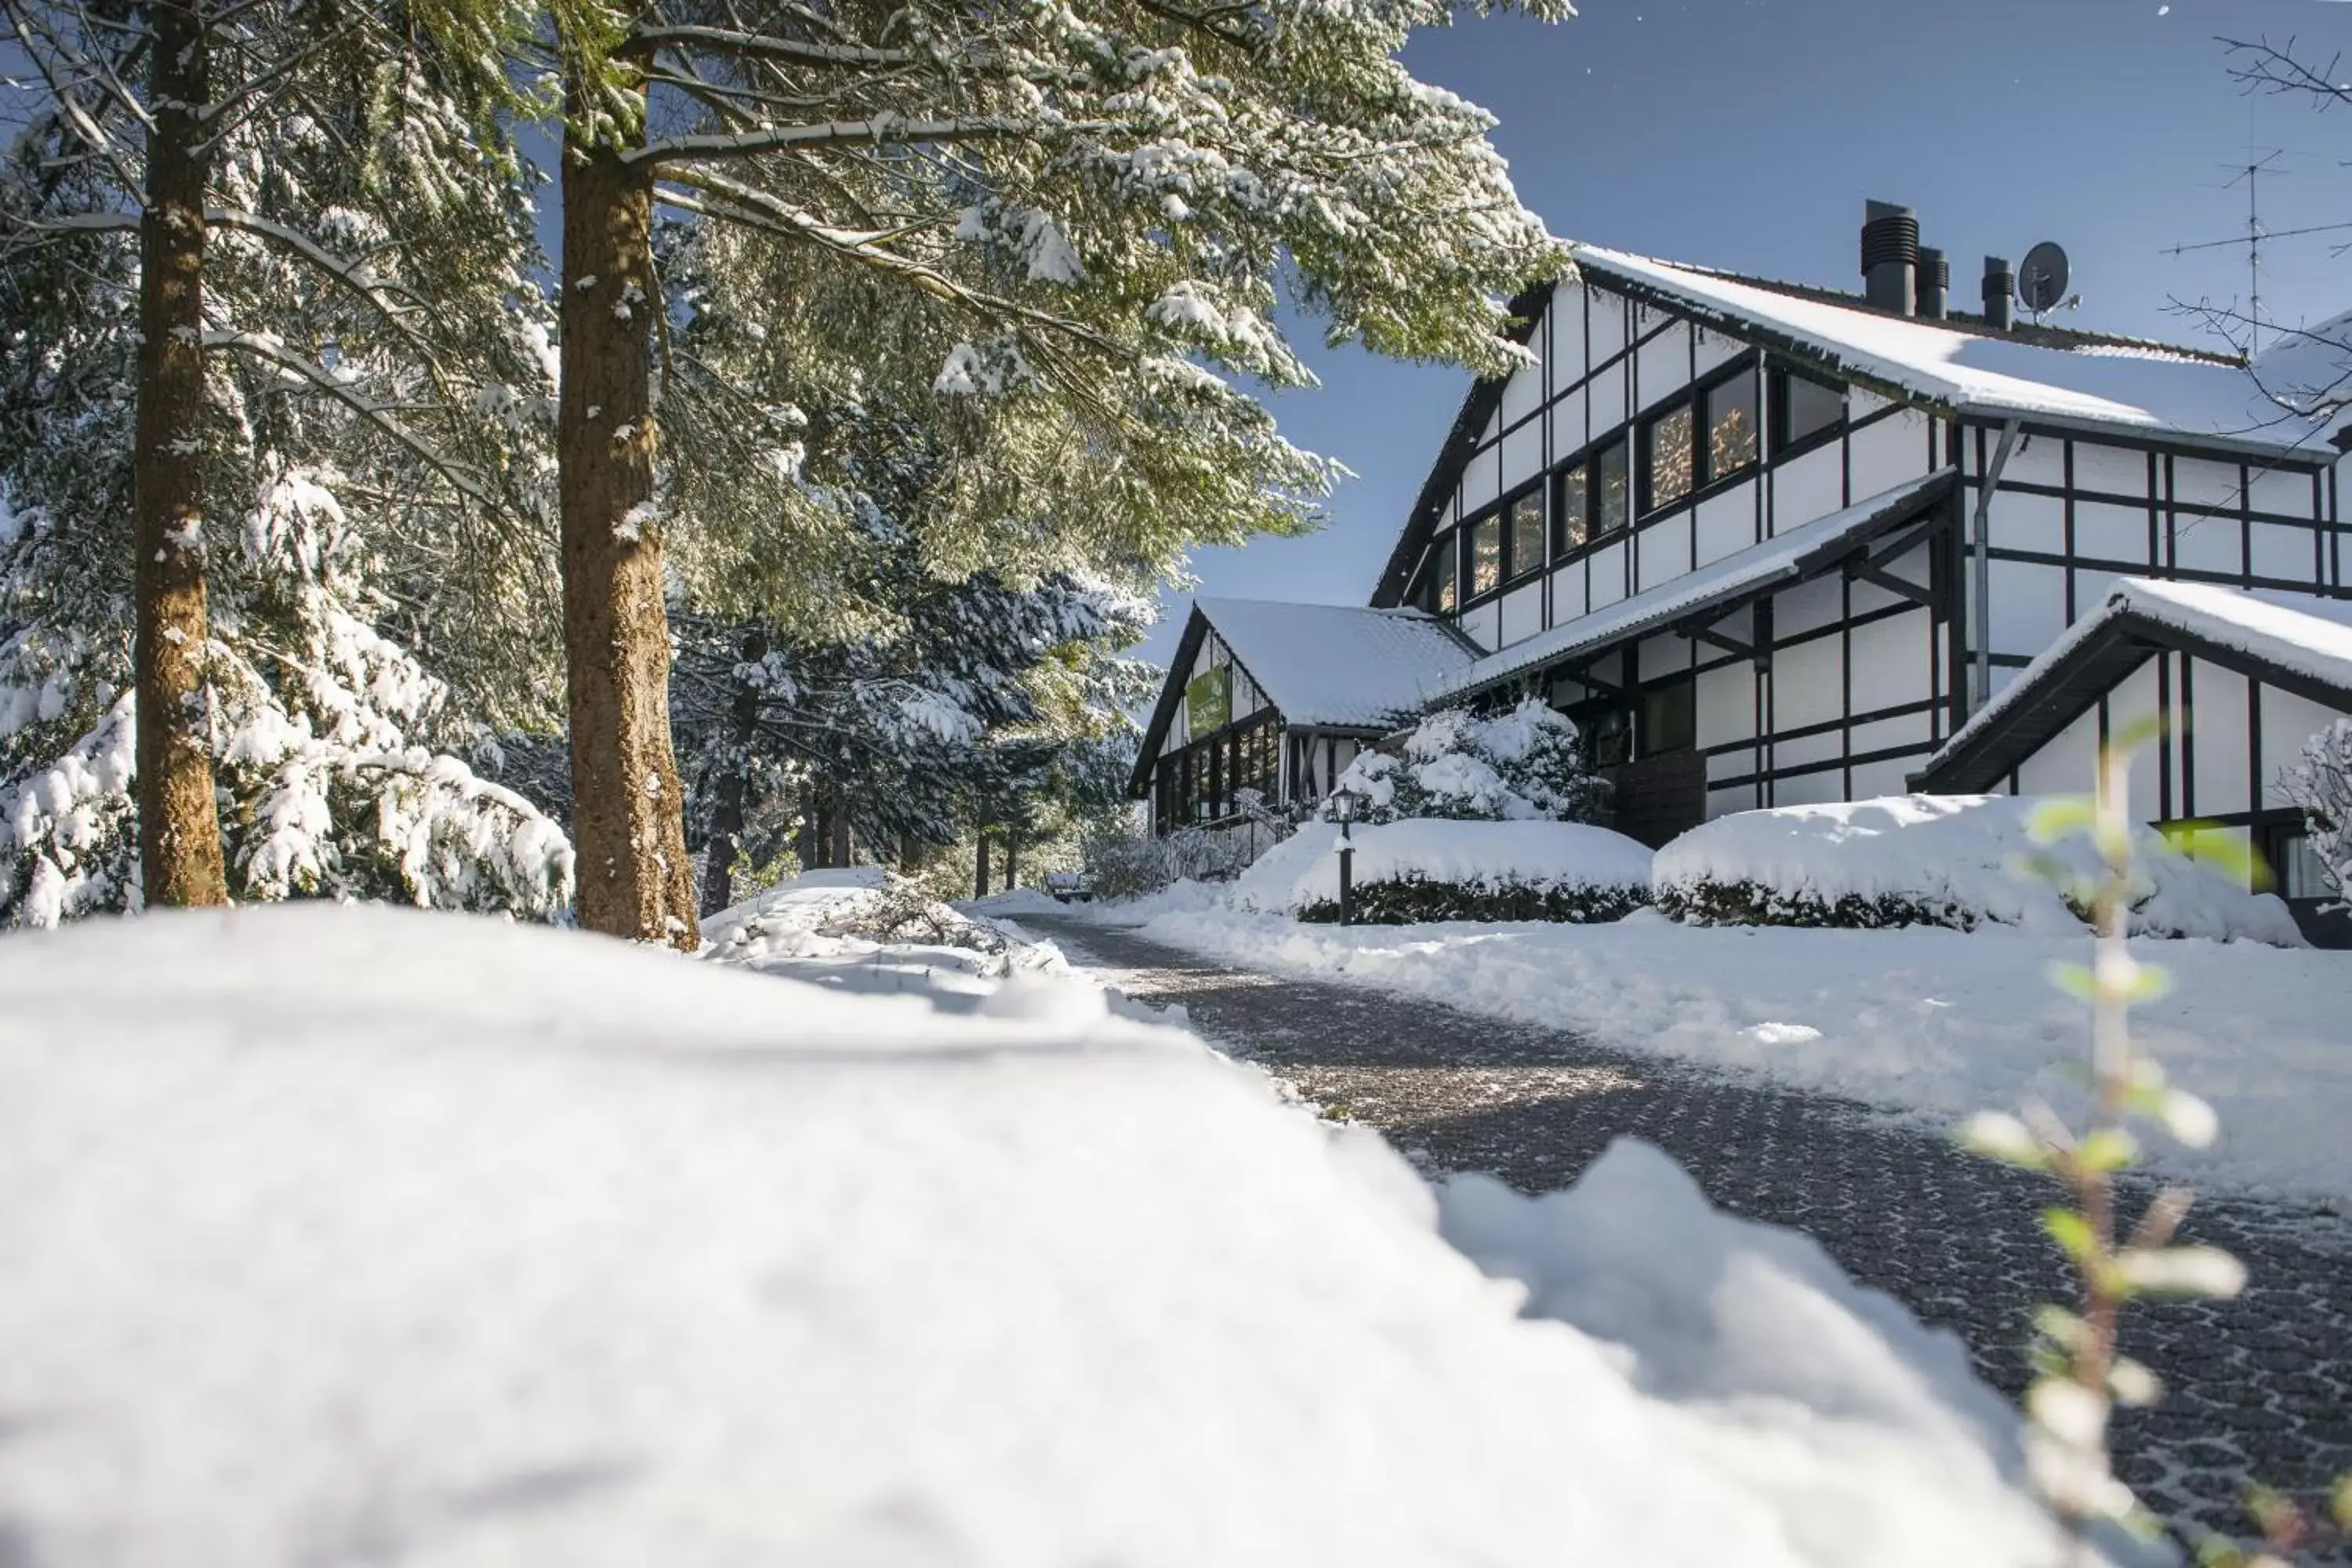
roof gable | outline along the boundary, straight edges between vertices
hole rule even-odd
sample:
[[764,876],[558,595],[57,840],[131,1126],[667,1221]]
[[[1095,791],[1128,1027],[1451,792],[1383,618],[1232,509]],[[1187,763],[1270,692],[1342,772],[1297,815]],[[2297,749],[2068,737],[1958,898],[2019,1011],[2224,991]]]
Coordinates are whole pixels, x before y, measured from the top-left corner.
[[2215,584],[2126,577],[1961,727],[1915,777],[1920,788],[1968,793],[1991,787],[2157,652],[2175,648],[2327,706],[2352,712],[2352,599],[2231,588]]
[[1798,352],[1826,368],[1924,401],[1989,417],[2108,427],[2140,435],[2283,453],[2303,448],[2315,466],[2328,459],[2326,448],[2311,451],[2325,424],[2289,414],[2265,399],[2242,366],[2190,350],[2088,335],[1989,331],[1970,325],[1901,317],[1810,291],[1771,287],[1695,268],[1580,245],[1572,252],[1586,275],[1664,296],[1705,322]]

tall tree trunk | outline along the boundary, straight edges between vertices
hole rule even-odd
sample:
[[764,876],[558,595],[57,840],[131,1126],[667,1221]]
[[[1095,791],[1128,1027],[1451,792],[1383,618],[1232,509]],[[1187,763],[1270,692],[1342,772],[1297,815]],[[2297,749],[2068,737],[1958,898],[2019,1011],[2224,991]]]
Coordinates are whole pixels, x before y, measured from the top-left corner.
[[1008,891],[1018,887],[1018,861],[1019,841],[1017,835],[1008,834],[1005,843],[1003,885]]
[[203,536],[203,281],[205,248],[203,214],[207,159],[194,145],[204,128],[195,117],[208,100],[207,37],[199,0],[167,0],[152,9],[151,101],[154,106],[146,167],[146,209],[141,224],[140,369],[134,458],[136,762],[142,888],[147,905],[220,905],[228,902],[203,692],[208,626]]
[[[583,145],[567,132],[562,162],[562,368],[558,436],[564,607],[580,921],[589,930],[692,950],[700,941],[667,709],[670,650],[664,602],[660,525],[653,514],[655,435],[650,415],[653,313],[659,309],[649,250],[652,182],[646,171],[625,167],[614,147]],[[584,120],[575,95],[572,121]]]
[[852,864],[852,839],[849,816],[845,799],[835,795],[833,823],[833,846],[831,864],[839,868],[846,868]]
[[[705,868],[700,911],[705,918],[732,904],[732,869],[740,853],[740,839],[746,818],[750,747],[757,731],[761,714],[761,690],[751,682],[735,676],[730,700],[730,738],[736,749],[724,773],[713,783],[710,828],[705,853]],[[767,656],[770,643],[764,632],[756,629],[745,632],[741,647],[742,662],[755,665]]]
[[990,891],[990,853],[987,834],[983,829],[976,835],[977,855],[975,887],[975,898],[986,898]]

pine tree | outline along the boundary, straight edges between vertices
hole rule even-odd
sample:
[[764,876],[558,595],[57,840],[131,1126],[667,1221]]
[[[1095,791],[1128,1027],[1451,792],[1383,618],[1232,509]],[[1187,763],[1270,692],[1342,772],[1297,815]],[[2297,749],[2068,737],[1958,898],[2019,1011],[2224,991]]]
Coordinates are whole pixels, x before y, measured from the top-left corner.
[[[53,89],[0,175],[0,504],[11,520],[0,531],[0,920],[37,921],[140,902],[140,875],[183,877],[187,856],[137,852],[142,822],[160,832],[180,818],[131,807],[148,759],[124,739],[160,711],[205,778],[187,814],[216,827],[224,889],[245,898],[338,893],[552,914],[567,897],[569,848],[539,811],[429,748],[467,743],[478,717],[503,724],[543,722],[550,596],[535,517],[544,515],[549,335],[532,283],[527,169],[481,110],[487,89],[395,10],[318,14],[259,5],[200,15],[212,90],[184,100],[202,127],[202,312],[197,332],[164,337],[196,353],[195,396],[164,457],[215,514],[163,563],[132,534],[132,499],[152,447],[133,432],[158,406],[145,376],[158,337],[141,331],[137,196],[151,153],[120,67],[151,43],[147,33],[70,8],[16,5],[9,16]],[[139,578],[175,561],[209,604],[205,625],[154,623]],[[187,664],[193,700],[156,704],[134,675],[134,626]]]
[[[693,917],[663,704],[667,638],[657,592],[666,544],[704,523],[682,483],[658,497],[651,386],[659,367],[665,439],[677,367],[657,357],[653,206],[736,233],[716,289],[695,303],[823,343],[829,360],[930,345],[930,387],[1002,443],[970,476],[969,537],[945,523],[933,538],[944,563],[1013,519],[1051,513],[1074,468],[1111,475],[1124,500],[1087,520],[1100,559],[1127,562],[1309,520],[1329,469],[1281,442],[1261,405],[1229,375],[1282,387],[1310,379],[1275,322],[1279,280],[1339,339],[1496,373],[1516,362],[1496,300],[1560,264],[1558,251],[1513,194],[1480,110],[1414,81],[1395,58],[1412,28],[1451,20],[1435,0],[1386,6],[1115,5],[1003,11],[897,0],[888,5],[559,8],[556,19],[567,86],[562,507],[583,921],[616,934],[690,942]],[[1560,0],[1528,0],[1539,16],[1564,15]]]

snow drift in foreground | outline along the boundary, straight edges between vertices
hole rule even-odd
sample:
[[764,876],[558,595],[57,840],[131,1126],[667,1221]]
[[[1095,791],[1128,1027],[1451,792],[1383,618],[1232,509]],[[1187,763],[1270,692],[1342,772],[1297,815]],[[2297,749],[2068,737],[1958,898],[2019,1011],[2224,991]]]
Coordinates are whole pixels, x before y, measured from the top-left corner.
[[1019,974],[957,1016],[918,996],[853,995],[570,933],[407,911],[312,906],[164,916],[0,940],[0,1238],[9,1263],[0,1303],[0,1513],[12,1558],[55,1568],[169,1562],[235,1568],[370,1562],[476,1568],[716,1568],[719,1564],[1401,1564],[1528,1563],[2021,1565],[2055,1560],[2050,1526],[2013,1485],[2016,1418],[1968,1377],[1958,1345],[1839,1278],[1801,1242],[1716,1215],[1660,1155],[1621,1147],[1569,1195],[1533,1204],[1468,1183],[1447,1191],[1443,1224],[1493,1271],[1536,1286],[1498,1285],[1440,1237],[1440,1203],[1384,1145],[1302,1116],[1185,1035],[1114,1016],[1092,986]]
[[[1491,821],[1426,818],[1352,828],[1354,881],[1359,885],[1415,878],[1488,890],[1512,884],[1547,889],[1623,889],[1646,899],[1651,878],[1651,850],[1628,837],[1600,826],[1557,821]],[[1234,902],[1262,912],[1283,913],[1339,898],[1338,826],[1315,821],[1267,850],[1234,881]]]
[[[1838,904],[1841,900],[1885,900],[1927,912],[1934,923],[1968,927],[1989,921],[2054,933],[2079,934],[2084,924],[2049,881],[2021,869],[2028,855],[2046,856],[2075,880],[2093,880],[2099,871],[2096,851],[2084,837],[2037,847],[2028,830],[2038,800],[2031,797],[1909,795],[1741,812],[1711,820],[1669,843],[1654,858],[1654,880],[1663,908],[1706,898],[1706,888],[1748,888],[1786,917]],[[2254,940],[2291,948],[2306,945],[2284,903],[2273,895],[2251,893],[2173,850],[2154,829],[2142,829],[2135,845],[2145,885],[2131,911],[2134,934]]]
[[[2052,987],[2047,972],[2053,961],[2090,962],[2092,942],[2080,926],[2066,939],[1993,925],[1970,933],[1934,927],[1871,931],[1680,925],[1650,910],[1612,923],[1583,926],[1454,923],[1383,928],[1302,926],[1221,906],[1160,912],[1141,925],[1139,935],[1243,964],[1400,991],[1500,1016],[1569,1029],[1609,1047],[1755,1073],[1796,1088],[1827,1090],[1948,1126],[1974,1110],[2010,1107],[2029,1091],[2070,1105],[2088,1038],[2084,1006]],[[2244,1189],[2351,1205],[2352,1050],[2347,1050],[2344,996],[2352,954],[2189,940],[2138,945],[2141,958],[2170,972],[2171,991],[2134,1009],[2133,1032],[2178,1083],[2215,1105],[2221,1138],[2203,1152],[2157,1144],[2147,1152],[2158,1168]]]

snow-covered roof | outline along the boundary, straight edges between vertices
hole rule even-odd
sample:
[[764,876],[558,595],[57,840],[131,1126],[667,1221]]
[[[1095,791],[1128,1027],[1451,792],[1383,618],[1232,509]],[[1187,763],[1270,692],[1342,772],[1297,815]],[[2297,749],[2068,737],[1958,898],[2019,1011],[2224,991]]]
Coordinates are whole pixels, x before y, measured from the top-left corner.
[[[2352,703],[2352,600],[2178,581],[2125,577],[2114,583],[2100,604],[2075,620],[2059,638],[1966,722],[1928,762],[1918,776],[1927,781],[2013,723],[2021,714],[2050,702],[2053,676],[2076,663],[2088,646],[2126,624],[2171,632],[2193,642],[2202,654],[2241,657],[2245,664],[2276,677],[2294,678]],[[2061,728],[2074,713],[2051,710],[2046,719]]]
[[2000,417],[2107,426],[2208,439],[2278,452],[2300,447],[2316,461],[2332,456],[2319,439],[2329,422],[2294,416],[2265,398],[2243,368],[2164,346],[2108,340],[2065,347],[1880,313],[1860,303],[1837,303],[1690,267],[1580,244],[1571,248],[1578,265],[1601,280],[1629,283],[1666,294],[1703,317],[1773,334],[1844,371],[1962,411]]
[[1779,583],[1801,579],[1823,556],[1832,556],[1879,529],[1904,520],[1956,481],[1956,470],[1947,468],[1895,487],[1617,603],[1560,625],[1475,661],[1435,694],[1441,698],[1486,687],[1539,666],[1575,657],[1660,627],[1726,600],[1756,593]]
[[1427,699],[1472,664],[1475,651],[1444,623],[1419,610],[1368,608],[1223,598],[1197,599],[1196,606],[1290,726],[1383,729],[1419,710]]

